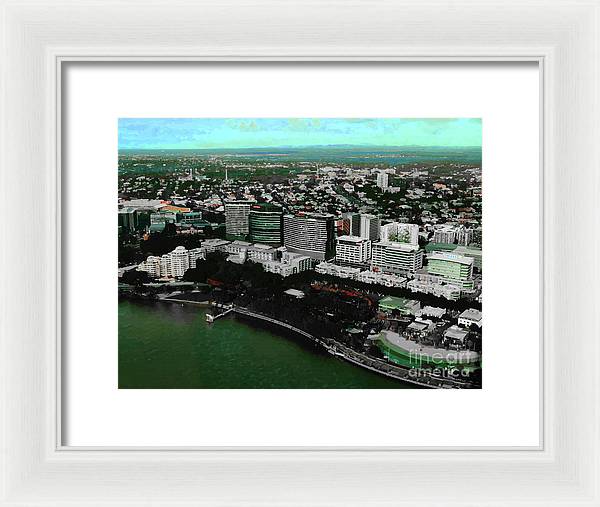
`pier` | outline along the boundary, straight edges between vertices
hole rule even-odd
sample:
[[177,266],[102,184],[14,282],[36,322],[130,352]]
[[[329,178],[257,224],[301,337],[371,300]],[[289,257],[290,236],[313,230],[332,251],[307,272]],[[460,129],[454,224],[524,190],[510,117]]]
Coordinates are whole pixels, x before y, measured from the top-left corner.
[[206,321],[210,323],[211,323],[220,318],[225,316],[231,312],[235,310],[233,305],[223,305],[215,304],[214,307],[218,310],[222,309],[223,311],[220,313],[213,314],[207,313],[206,316]]

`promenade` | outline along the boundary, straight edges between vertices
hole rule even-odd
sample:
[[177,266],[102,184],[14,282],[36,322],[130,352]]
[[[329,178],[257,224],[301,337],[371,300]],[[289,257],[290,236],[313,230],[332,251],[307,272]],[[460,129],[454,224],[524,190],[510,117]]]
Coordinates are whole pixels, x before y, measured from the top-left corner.
[[415,375],[415,369],[401,367],[360,353],[334,340],[319,338],[286,322],[275,319],[269,316],[252,311],[242,307],[234,306],[232,311],[237,314],[261,320],[292,331],[320,345],[330,353],[356,365],[399,380],[424,387],[433,388],[473,388],[470,383],[452,378],[440,378],[421,371],[419,375]]

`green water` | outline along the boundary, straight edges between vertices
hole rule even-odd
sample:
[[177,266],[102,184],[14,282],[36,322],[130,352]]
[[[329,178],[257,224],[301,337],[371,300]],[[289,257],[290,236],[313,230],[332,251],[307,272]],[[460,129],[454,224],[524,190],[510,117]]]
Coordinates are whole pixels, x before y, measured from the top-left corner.
[[343,361],[317,349],[299,337],[283,333],[277,328],[270,328],[258,323],[227,316],[210,325],[205,322],[205,309],[170,303],[120,301],[119,308],[119,388],[374,388],[413,388],[414,386],[378,374]]

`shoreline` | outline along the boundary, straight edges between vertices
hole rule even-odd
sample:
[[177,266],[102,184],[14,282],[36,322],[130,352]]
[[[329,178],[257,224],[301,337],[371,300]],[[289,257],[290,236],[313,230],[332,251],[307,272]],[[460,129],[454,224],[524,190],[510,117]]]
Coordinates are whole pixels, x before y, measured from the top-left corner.
[[[479,389],[477,387],[451,379],[443,377],[442,378],[426,374],[422,378],[428,381],[408,377],[413,369],[368,356],[355,351],[334,340],[328,340],[328,344],[322,339],[314,336],[309,333],[291,325],[268,316],[257,313],[242,307],[233,306],[232,314],[263,321],[295,333],[322,347],[326,352],[347,362],[390,378],[406,383],[429,389]],[[200,301],[188,300],[166,297],[162,298],[158,297],[152,301],[159,302],[177,303],[204,308],[212,308],[216,305],[212,300]]]
[[[408,368],[398,365],[385,362],[376,358],[372,358],[359,353],[339,343],[332,340],[333,344],[329,343],[325,343],[322,339],[316,337],[306,332],[279,320],[239,307],[233,307],[234,314],[257,319],[274,324],[297,333],[324,347],[326,351],[331,354],[355,365],[369,370],[390,378],[422,387],[432,389],[449,388],[473,388],[472,386],[453,380],[445,378],[439,378],[429,375],[425,377],[430,381],[432,380],[442,385],[432,385],[431,383],[408,377],[413,369]],[[364,361],[371,363],[366,365]]]

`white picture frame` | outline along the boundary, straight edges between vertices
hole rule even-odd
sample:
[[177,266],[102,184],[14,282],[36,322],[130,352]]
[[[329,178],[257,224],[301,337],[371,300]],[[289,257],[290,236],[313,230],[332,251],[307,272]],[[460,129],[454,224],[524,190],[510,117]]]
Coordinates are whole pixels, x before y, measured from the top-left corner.
[[[598,291],[600,272],[597,266],[599,217],[595,204],[598,193],[599,43],[599,2],[482,2],[424,3],[413,1],[293,2],[230,0],[226,2],[112,2],[101,0],[72,3],[43,1],[2,3],[2,182],[2,238],[6,238],[1,259],[2,301],[0,370],[2,377],[1,505],[307,505],[561,505],[600,506],[600,441],[598,429],[599,383],[595,362],[599,351]],[[543,446],[535,449],[354,449],[350,450],[260,449],[203,450],[180,448],[68,448],[60,444],[61,275],[60,236],[61,161],[61,66],[67,61],[243,61],[534,61],[540,65],[542,93],[543,294]],[[30,203],[26,227],[12,216],[26,194]]]

